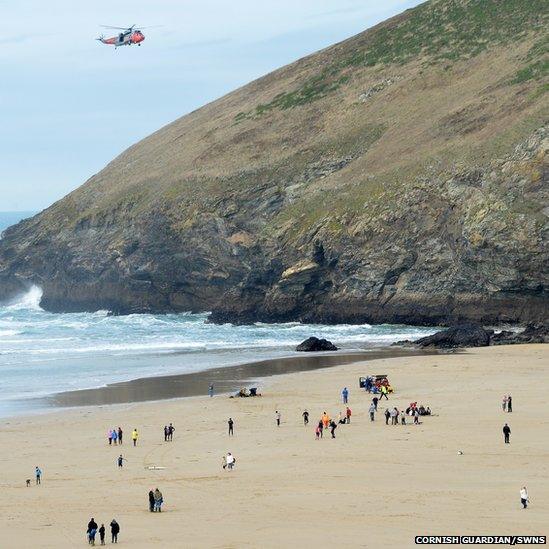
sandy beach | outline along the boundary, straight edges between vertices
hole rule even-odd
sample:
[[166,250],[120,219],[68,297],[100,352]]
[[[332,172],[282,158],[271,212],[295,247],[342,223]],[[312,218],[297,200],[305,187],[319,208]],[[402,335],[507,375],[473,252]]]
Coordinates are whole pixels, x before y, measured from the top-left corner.
[[[546,401],[549,390],[549,347],[540,344],[467,350],[459,353],[391,358],[272,377],[261,387],[262,398],[235,399],[201,396],[175,400],[80,408],[5,420],[0,428],[1,459],[0,548],[72,548],[87,545],[85,533],[90,516],[107,526],[114,517],[121,525],[119,545],[136,548],[155,547],[412,547],[416,535],[477,534],[481,535],[528,534],[546,535],[549,512],[549,414]],[[387,404],[403,409],[413,400],[431,407],[435,415],[423,418],[420,426],[386,426],[381,412],[371,424],[367,411],[372,397],[357,388],[359,375],[387,373],[396,391]],[[314,424],[325,409],[334,418],[344,409],[339,394],[344,385],[350,389],[351,424],[338,427],[335,439],[314,440]],[[147,492],[157,487],[164,493],[163,513],[149,513]],[[123,447],[107,445],[107,429],[121,425],[125,434]],[[234,472],[221,469],[221,458],[228,450],[238,458]],[[532,505],[522,511],[518,491],[525,484],[529,490]],[[500,406],[503,394],[513,394],[514,413],[505,414]],[[171,421],[177,427],[173,442],[164,442],[162,428]],[[503,444],[502,426],[507,421],[512,429],[510,445]],[[34,467],[38,464],[44,473],[41,486],[34,486]],[[131,431],[135,426],[141,434],[137,447],[131,447]],[[235,420],[235,437],[228,438],[227,417]],[[311,413],[311,424],[305,429],[301,415],[305,408]],[[127,460],[120,471],[115,464],[120,452]],[[282,426],[275,426],[275,409],[282,413]],[[31,487],[24,486],[27,478],[33,479]]]

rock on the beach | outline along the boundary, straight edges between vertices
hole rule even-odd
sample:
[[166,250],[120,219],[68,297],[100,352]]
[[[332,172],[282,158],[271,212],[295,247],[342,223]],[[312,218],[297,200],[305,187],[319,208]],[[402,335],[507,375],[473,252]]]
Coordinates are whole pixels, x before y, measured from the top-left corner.
[[537,324],[530,324],[521,332],[503,331],[491,337],[491,344],[496,345],[530,343],[549,343],[549,327]]
[[486,330],[481,326],[471,323],[467,323],[461,325],[455,326],[445,330],[437,332],[435,334],[421,338],[413,343],[422,347],[452,348],[461,347],[480,347],[489,345],[491,336],[494,331]]
[[338,349],[333,343],[325,339],[320,339],[314,336],[307,339],[300,344],[296,347],[296,351],[312,352],[325,351],[337,351]]

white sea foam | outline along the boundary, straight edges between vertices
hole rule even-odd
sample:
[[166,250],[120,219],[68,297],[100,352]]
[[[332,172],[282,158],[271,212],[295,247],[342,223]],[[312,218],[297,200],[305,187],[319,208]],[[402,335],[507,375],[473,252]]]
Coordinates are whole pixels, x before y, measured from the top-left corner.
[[26,293],[13,300],[11,304],[6,307],[7,310],[14,311],[28,310],[41,311],[40,303],[43,293],[42,289],[34,284]]

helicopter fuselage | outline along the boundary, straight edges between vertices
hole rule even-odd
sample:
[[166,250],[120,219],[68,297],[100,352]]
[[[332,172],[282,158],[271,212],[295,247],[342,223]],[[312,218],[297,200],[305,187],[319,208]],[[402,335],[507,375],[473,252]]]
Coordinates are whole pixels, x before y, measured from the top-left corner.
[[114,37],[106,38],[101,37],[99,39],[103,44],[112,45],[116,48],[122,46],[128,46],[136,44],[139,45],[145,38],[142,32],[138,30],[130,32],[122,33]]

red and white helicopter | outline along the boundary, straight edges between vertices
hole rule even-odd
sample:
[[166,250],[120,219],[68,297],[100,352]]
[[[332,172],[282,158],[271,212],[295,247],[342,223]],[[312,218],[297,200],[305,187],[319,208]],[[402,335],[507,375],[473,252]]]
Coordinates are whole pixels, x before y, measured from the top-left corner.
[[148,27],[142,27],[141,29],[137,29],[135,24],[128,28],[124,28],[111,26],[106,26],[102,25],[104,28],[120,30],[121,31],[117,36],[106,38],[102,35],[97,40],[107,45],[112,45],[116,48],[122,46],[128,46],[136,44],[140,46],[145,39],[142,29]]

